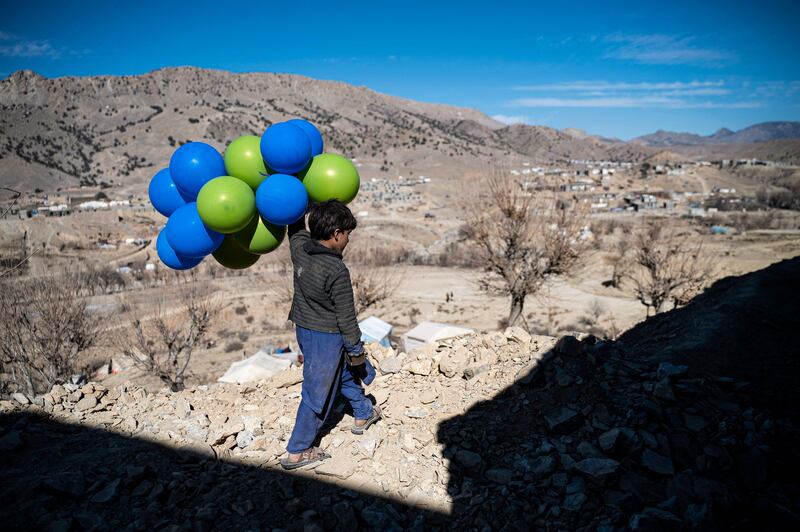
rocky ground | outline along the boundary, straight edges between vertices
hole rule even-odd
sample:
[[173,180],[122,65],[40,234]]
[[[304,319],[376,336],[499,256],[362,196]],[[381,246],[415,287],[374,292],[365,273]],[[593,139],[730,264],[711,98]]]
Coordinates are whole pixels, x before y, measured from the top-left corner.
[[278,466],[300,397],[302,370],[293,368],[254,385],[201,385],[176,393],[151,393],[131,383],[110,389],[98,383],[56,385],[47,395],[31,398],[18,394],[0,402],[0,517],[10,529],[83,530],[203,530],[220,528],[301,530],[374,529],[572,530],[797,529],[800,524],[800,434],[797,423],[797,351],[793,337],[799,325],[800,257],[742,277],[723,279],[685,307],[644,322],[613,342],[587,337],[538,338],[517,327],[481,335],[474,334],[428,346],[410,355],[383,348],[374,354],[380,374],[367,390],[385,415],[360,438],[348,432],[352,420],[342,404],[320,443],[333,457],[315,468],[286,473]]
[[148,393],[132,384],[109,390],[99,384],[55,386],[50,393],[32,400],[20,395],[1,403],[0,461],[4,521],[18,528],[69,529],[204,529],[217,528],[322,530],[360,527],[371,529],[440,528],[502,529],[664,529],[749,528],[758,524],[797,525],[800,512],[791,441],[796,441],[796,427],[749,406],[746,383],[697,373],[685,366],[631,360],[622,345],[585,339],[534,337],[517,329],[464,337],[404,356],[385,349],[376,358],[382,373],[368,389],[386,416],[359,438],[348,431],[351,419],[340,407],[336,424],[320,441],[333,458],[316,468],[288,475],[277,464],[291,430],[300,392],[301,370],[289,370],[256,385],[207,385],[175,393]]

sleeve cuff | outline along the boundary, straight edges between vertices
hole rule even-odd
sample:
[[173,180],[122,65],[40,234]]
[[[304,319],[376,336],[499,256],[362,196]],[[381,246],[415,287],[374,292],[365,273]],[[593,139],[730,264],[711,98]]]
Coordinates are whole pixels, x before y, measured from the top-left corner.
[[344,347],[348,354],[355,355],[360,355],[364,350],[363,342],[360,340],[354,344],[350,343],[345,338],[343,341]]

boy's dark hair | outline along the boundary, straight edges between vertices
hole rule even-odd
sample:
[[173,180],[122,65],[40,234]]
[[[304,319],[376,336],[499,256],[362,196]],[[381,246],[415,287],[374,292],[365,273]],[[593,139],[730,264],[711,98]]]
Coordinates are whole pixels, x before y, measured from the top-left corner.
[[312,239],[317,240],[326,240],[332,237],[334,233],[337,229],[343,231],[353,231],[357,226],[357,221],[348,207],[336,199],[312,205],[308,219],[309,228]]

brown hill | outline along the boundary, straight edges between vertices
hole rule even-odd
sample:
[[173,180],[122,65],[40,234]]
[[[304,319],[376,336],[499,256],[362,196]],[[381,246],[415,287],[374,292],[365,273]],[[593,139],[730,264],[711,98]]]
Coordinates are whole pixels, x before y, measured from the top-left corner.
[[245,134],[260,135],[269,123],[303,116],[320,127],[327,144],[325,149],[358,159],[364,176],[424,173],[442,177],[475,175],[494,160],[514,161],[535,159],[645,157],[650,153],[646,147],[627,146],[620,152],[620,147],[591,138],[581,138],[540,126],[505,126],[476,110],[419,102],[381,94],[363,87],[293,75],[266,73],[236,73],[187,67],[161,69],[139,76],[102,76],[47,79],[31,71],[18,71],[0,83],[0,184],[29,189],[36,187],[50,189],[79,183],[122,182],[141,188],[156,170],[166,165],[171,152],[184,141],[203,140],[222,150],[232,139]]

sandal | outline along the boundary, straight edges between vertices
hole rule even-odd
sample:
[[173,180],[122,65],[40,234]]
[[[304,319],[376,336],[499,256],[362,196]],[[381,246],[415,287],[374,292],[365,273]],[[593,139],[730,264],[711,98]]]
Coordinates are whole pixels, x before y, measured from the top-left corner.
[[381,419],[382,415],[381,409],[378,405],[374,405],[372,414],[366,421],[363,425],[356,425],[354,421],[351,431],[353,434],[360,435],[364,433],[372,424]]
[[288,456],[280,460],[280,465],[286,470],[291,470],[319,462],[329,458],[331,456],[317,447],[312,447],[301,453],[301,459],[297,462],[291,462]]

